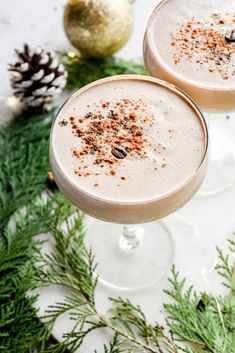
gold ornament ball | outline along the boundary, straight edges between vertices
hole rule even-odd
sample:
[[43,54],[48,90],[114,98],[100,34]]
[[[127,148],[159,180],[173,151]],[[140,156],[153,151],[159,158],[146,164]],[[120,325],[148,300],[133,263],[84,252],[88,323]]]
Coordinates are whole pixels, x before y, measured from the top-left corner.
[[86,56],[100,58],[112,55],[126,43],[132,33],[134,19],[133,8],[129,0],[69,0],[65,8],[64,17],[64,27],[68,38],[73,46],[82,54]]

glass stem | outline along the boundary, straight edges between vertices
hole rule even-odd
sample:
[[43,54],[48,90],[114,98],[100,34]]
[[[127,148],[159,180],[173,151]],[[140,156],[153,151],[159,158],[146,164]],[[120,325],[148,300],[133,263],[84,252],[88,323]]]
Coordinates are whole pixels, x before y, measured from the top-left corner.
[[124,251],[129,252],[134,250],[137,249],[142,241],[144,233],[144,228],[138,225],[125,225],[123,228],[123,232],[120,238],[119,242],[120,248]]

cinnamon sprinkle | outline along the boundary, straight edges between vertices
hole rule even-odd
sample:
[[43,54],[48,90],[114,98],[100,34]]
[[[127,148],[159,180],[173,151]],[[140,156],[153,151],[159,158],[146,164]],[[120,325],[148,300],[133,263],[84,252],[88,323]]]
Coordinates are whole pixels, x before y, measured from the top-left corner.
[[173,60],[176,66],[184,59],[191,62],[194,62],[200,65],[207,65],[208,71],[212,73],[215,72],[219,73],[225,81],[234,75],[235,43],[227,43],[225,36],[226,32],[230,27],[234,27],[235,18],[235,14],[229,14],[227,13],[222,16],[218,14],[212,14],[210,18],[206,21],[197,21],[194,17],[181,27],[177,34],[172,34],[171,44],[173,52]]
[[[74,170],[75,175],[79,177],[88,177],[92,176],[96,177],[102,174],[111,177],[117,176],[120,164],[125,167],[126,160],[132,160],[150,158],[153,164],[153,169],[157,171],[156,160],[152,154],[148,154],[149,149],[156,153],[160,153],[159,149],[154,143],[151,137],[147,138],[146,131],[151,130],[156,118],[149,109],[149,105],[142,99],[130,100],[127,98],[117,100],[111,101],[102,100],[86,106],[91,110],[82,115],[76,116],[74,115],[69,117],[68,121],[64,120],[69,126],[77,142],[71,150],[71,156],[78,161],[78,165]],[[118,178],[123,181],[127,179],[127,176],[119,174]],[[95,179],[92,186],[97,187],[101,184]],[[169,139],[174,131],[168,129]],[[65,123],[60,122],[61,127]],[[101,168],[105,169],[100,173]],[[167,149],[163,145],[162,149]],[[162,164],[163,169],[166,164]],[[118,182],[116,186],[121,186]]]
[[[82,176],[97,175],[97,167],[104,168],[105,164],[109,170],[107,175],[116,176],[116,170],[114,167],[119,165],[125,158],[146,158],[147,153],[146,148],[150,144],[144,136],[142,124],[152,124],[154,118],[147,110],[146,105],[142,99],[135,101],[124,98],[113,102],[101,101],[99,105],[95,104],[94,112],[88,112],[82,117],[70,116],[70,126],[75,137],[79,138],[80,143],[78,147],[74,147],[71,151],[73,157],[79,159],[80,167],[74,171],[77,176]],[[87,155],[91,156],[93,160],[93,165],[98,166],[92,170],[87,170],[87,166],[84,165]],[[121,177],[123,181],[127,177]]]

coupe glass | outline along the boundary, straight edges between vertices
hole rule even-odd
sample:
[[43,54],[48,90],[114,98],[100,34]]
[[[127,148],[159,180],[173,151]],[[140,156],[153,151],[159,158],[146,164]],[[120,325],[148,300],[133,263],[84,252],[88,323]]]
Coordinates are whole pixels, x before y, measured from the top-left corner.
[[[182,3],[177,0],[163,0],[155,9],[149,20],[146,31],[143,46],[144,59],[146,68],[151,76],[164,80],[173,84],[181,89],[189,95],[199,106],[203,112],[209,128],[210,142],[209,150],[210,148],[208,171],[204,182],[197,195],[200,196],[207,196],[216,194],[232,186],[235,180],[235,144],[229,134],[216,124],[216,120],[226,115],[230,112],[235,111],[235,80],[233,87],[220,87],[214,88],[209,85],[207,80],[201,84],[195,81],[192,76],[192,80],[185,76],[183,72],[179,74],[169,68],[168,63],[163,60],[158,50],[158,42],[155,38],[154,34],[162,24],[159,23],[159,18],[161,15],[161,10],[165,11],[164,7],[170,3],[174,5],[175,17],[178,22],[177,11],[183,14]],[[164,41],[164,35],[162,40],[165,47],[170,46],[170,42]],[[191,3],[193,17],[194,8],[201,6]],[[189,13],[189,7],[184,12]],[[221,9],[223,6],[221,0]]]
[[[97,272],[100,281],[113,288],[132,290],[140,289],[150,286],[161,278],[168,272],[173,260],[174,250],[172,236],[166,221],[159,220],[177,210],[190,200],[203,182],[206,172],[208,152],[207,154],[208,137],[207,128],[202,114],[193,101],[180,90],[169,84],[150,77],[133,75],[110,77],[110,78],[97,81],[77,91],[64,105],[58,113],[51,130],[50,145],[50,162],[53,174],[60,190],[67,198],[87,215],[87,226],[85,239],[87,246],[92,248],[98,263]],[[177,188],[161,197],[141,202],[117,202],[92,195],[82,189],[69,178],[65,170],[59,165],[57,149],[59,144],[64,142],[54,138],[55,125],[63,115],[63,111],[82,91],[95,86],[103,81],[117,80],[121,77],[130,80],[135,79],[153,82],[166,88],[183,98],[196,113],[200,120],[205,138],[202,158],[193,175]]]

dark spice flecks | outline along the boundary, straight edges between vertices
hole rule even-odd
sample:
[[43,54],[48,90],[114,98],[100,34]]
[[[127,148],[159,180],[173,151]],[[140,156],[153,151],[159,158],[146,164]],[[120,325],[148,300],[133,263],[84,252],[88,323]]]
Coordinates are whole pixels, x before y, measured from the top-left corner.
[[[97,175],[97,168],[104,168],[105,175],[116,176],[118,165],[123,162],[126,158],[147,158],[146,147],[150,146],[150,141],[148,141],[144,135],[143,126],[147,126],[151,127],[154,119],[153,115],[149,114],[146,103],[141,99],[135,100],[122,99],[110,102],[102,100],[98,103],[94,103],[94,110],[87,113],[83,116],[71,116],[69,120],[73,135],[78,139],[79,144],[72,149],[72,156],[80,161],[74,172],[78,177],[84,176]],[[89,154],[89,167],[87,160]],[[94,167],[91,166],[90,159]]]
[[172,37],[171,42],[174,64],[178,65],[183,59],[208,68],[208,72],[218,72],[222,78],[226,80],[235,75],[235,30],[234,26],[235,20],[235,14],[227,13],[223,15],[213,14],[207,21],[199,20],[194,17],[185,24],[182,25],[177,33],[172,33],[171,36]]
[[68,123],[69,122],[64,119],[60,121],[59,124],[61,126],[66,126]]

